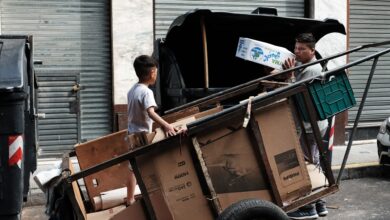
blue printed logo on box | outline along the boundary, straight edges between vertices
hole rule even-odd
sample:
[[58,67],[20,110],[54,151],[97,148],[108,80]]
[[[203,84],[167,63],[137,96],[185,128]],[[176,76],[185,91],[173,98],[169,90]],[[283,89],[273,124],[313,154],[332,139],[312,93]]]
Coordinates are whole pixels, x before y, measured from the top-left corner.
[[256,60],[263,56],[264,53],[262,49],[258,47],[255,47],[251,49],[251,55],[254,60]]

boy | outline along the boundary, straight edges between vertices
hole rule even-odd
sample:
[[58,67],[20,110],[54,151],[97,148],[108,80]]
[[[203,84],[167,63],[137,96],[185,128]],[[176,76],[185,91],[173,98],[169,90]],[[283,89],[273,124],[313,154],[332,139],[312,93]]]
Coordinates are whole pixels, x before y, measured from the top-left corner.
[[[152,90],[147,87],[155,84],[157,77],[157,62],[151,57],[146,55],[142,55],[135,58],[133,65],[137,76],[139,80],[129,91],[127,95],[128,103],[128,133],[147,132],[152,132],[152,127],[153,121],[161,126],[167,136],[172,136],[176,135],[178,131],[174,127],[159,116],[155,111],[157,107]],[[135,175],[131,172],[129,177],[128,194],[128,206],[134,202],[134,194],[136,183]]]

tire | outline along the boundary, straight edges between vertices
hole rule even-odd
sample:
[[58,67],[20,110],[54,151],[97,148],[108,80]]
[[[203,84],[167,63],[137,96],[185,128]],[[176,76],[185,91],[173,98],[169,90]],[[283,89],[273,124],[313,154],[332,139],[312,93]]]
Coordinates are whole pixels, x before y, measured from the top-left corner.
[[379,158],[381,153],[383,151],[385,151],[385,147],[378,141],[377,142],[378,156]]
[[245,199],[247,200],[242,200],[233,204],[224,210],[221,214],[217,219],[218,220],[276,220],[289,220],[289,219],[285,212],[280,208],[274,204],[270,202],[262,200],[256,199]]
[[388,152],[389,147],[383,145],[378,141],[377,140],[378,156],[380,165],[385,166],[385,165],[388,166],[390,165],[390,155],[384,155],[381,159],[381,153],[384,152]]

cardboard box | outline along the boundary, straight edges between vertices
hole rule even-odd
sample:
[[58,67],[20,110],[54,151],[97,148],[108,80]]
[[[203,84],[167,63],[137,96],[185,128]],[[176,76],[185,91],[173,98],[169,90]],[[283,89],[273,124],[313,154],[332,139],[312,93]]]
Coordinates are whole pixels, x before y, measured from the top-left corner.
[[[158,203],[152,201],[152,205],[157,216],[166,216],[162,218],[157,217],[157,219],[185,219],[189,220],[194,219],[214,219],[207,200],[203,194],[189,151],[189,137],[184,137],[174,145],[176,147],[160,146],[164,150],[156,152],[152,152],[137,158],[138,167],[150,197],[159,195],[162,201]],[[171,217],[166,217],[167,215],[160,206],[165,203]]]
[[147,220],[147,218],[144,211],[142,206],[141,201],[136,201],[135,203],[122,210],[111,217],[110,220],[126,220],[130,219],[139,220]]
[[[78,206],[79,211],[84,219],[87,220],[104,220],[108,219],[126,208],[126,206],[122,205],[105,210],[97,212],[95,212],[87,213],[86,207],[85,207],[82,195],[79,187],[77,181],[73,181],[71,185],[72,186],[72,190],[74,194],[74,197],[76,204],[72,204]],[[71,174],[75,173],[73,165],[70,159],[69,158],[68,163],[69,169]]]
[[97,212],[95,212],[87,214],[87,216],[86,220],[105,220],[109,219],[118,213],[123,210],[125,210],[126,206],[125,205],[121,205],[121,206],[114,207],[109,209]]
[[242,127],[242,121],[235,124],[230,124],[226,127],[218,128],[211,131],[207,131],[203,132],[197,136],[209,174],[220,204],[223,210],[234,203],[247,198],[257,198],[265,200],[272,201],[270,189],[265,171],[258,162],[247,130]]
[[312,186],[312,189],[313,191],[321,188],[329,186],[329,183],[326,177],[320,167],[313,164],[307,162],[306,164],[309,174]]
[[[129,140],[126,129],[91,141],[76,145],[75,149],[81,171],[113,158],[129,151],[130,147]],[[87,193],[94,208],[95,206],[93,198],[100,195],[101,192],[107,191],[120,188],[127,186],[128,175],[130,175],[129,164],[128,160],[121,163],[90,175],[84,178]]]
[[273,175],[273,179],[275,180],[277,195],[283,203],[278,205],[288,204],[288,203],[311,192],[311,184],[308,172],[306,167],[293,116],[291,107],[287,99],[256,110],[254,110],[254,115],[259,127],[263,142],[267,159]]
[[295,59],[295,55],[285,48],[277,46],[267,43],[247,38],[240,37],[239,40],[237,49],[236,53],[236,57],[238,57],[250,61],[280,70],[283,70],[282,65],[288,58]]

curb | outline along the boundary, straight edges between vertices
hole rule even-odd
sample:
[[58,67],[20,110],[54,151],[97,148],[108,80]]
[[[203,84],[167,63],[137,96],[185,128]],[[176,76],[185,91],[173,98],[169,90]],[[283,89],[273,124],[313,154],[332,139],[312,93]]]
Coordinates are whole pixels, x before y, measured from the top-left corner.
[[[350,164],[346,166],[341,177],[341,180],[345,180],[362,178],[371,177],[390,177],[390,167],[388,167],[381,165],[377,162],[372,162],[370,163]],[[340,171],[341,166],[333,166],[332,169],[333,174],[335,178],[336,180],[338,176]]]

